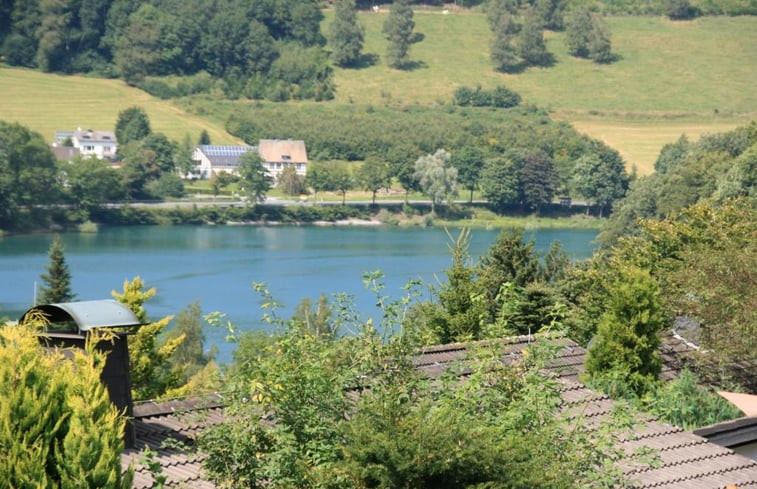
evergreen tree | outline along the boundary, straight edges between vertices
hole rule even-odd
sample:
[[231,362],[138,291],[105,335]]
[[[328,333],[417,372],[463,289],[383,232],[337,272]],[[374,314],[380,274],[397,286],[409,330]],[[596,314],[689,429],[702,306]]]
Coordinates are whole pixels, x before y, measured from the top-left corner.
[[41,304],[60,303],[72,301],[75,297],[71,289],[71,276],[65,260],[63,243],[59,235],[55,235],[51,243],[48,254],[50,262],[46,267],[47,273],[41,275],[44,284],[40,290],[40,295],[37,302]]
[[332,50],[331,56],[335,63],[340,66],[353,66],[359,61],[364,39],[364,29],[358,22],[356,13],[355,0],[337,0],[334,7],[335,9],[334,18],[330,26],[330,42]]
[[520,37],[520,55],[526,64],[531,65],[544,65],[548,60],[548,55],[544,40],[542,22],[533,8],[530,8],[526,14]]
[[611,397],[634,395],[641,396],[656,384],[661,368],[661,362],[658,350],[661,341],[659,335],[665,323],[658,284],[647,271],[629,265],[619,270],[617,279],[610,288],[605,311],[599,321],[597,333],[586,357],[586,375],[595,386],[602,387]]
[[567,18],[566,25],[565,41],[569,54],[574,56],[591,59],[598,63],[607,63],[612,61],[611,45],[609,28],[600,18],[592,14],[588,7],[579,7]]
[[520,181],[523,198],[524,203],[538,213],[541,205],[550,203],[555,194],[559,177],[553,159],[542,150],[535,150],[528,154],[524,157],[523,165],[520,171]]
[[122,294],[112,290],[113,297],[119,302],[130,308],[143,326],[138,329],[136,334],[129,337],[130,361],[130,373],[132,381],[132,395],[135,400],[154,399],[164,394],[170,389],[178,387],[181,381],[182,373],[180,369],[174,367],[170,362],[172,356],[185,339],[184,334],[160,342],[160,336],[171,320],[173,316],[168,316],[151,323],[144,308],[144,303],[156,293],[155,287],[144,291],[145,283],[140,277],[135,277],[131,282],[124,281]]
[[395,0],[392,5],[390,13],[383,26],[383,33],[388,41],[387,54],[387,63],[389,67],[400,69],[406,66],[409,60],[409,50],[413,40],[413,30],[415,26],[413,18],[413,10],[409,5],[407,0]]
[[496,70],[502,72],[510,72],[517,71],[520,66],[520,60],[518,57],[518,53],[513,41],[519,28],[509,13],[503,13],[499,18],[498,22],[493,28],[493,37],[491,47],[490,56]]
[[203,129],[200,134],[198,141],[198,145],[210,145],[211,143],[211,139],[209,134],[207,130]]

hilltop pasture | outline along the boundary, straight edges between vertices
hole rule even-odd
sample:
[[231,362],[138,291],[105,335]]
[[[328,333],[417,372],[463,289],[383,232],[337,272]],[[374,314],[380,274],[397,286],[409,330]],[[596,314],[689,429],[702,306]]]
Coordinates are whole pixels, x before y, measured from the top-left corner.
[[148,113],[153,131],[165,133],[169,138],[181,141],[187,133],[193,141],[197,140],[202,130],[206,129],[214,143],[237,144],[238,140],[230,135],[223,129],[223,125],[186,112],[170,102],[158,99],[140,90],[127,86],[122,80],[49,74],[27,69],[0,67],[0,120],[20,123],[40,133],[48,141],[52,141],[55,130],[71,130],[78,127],[113,131],[120,110],[133,106],[141,106]]
[[490,32],[483,13],[452,9],[447,15],[435,10],[415,12],[416,31],[423,34],[423,40],[412,46],[410,56],[416,64],[415,69],[404,71],[390,69],[381,62],[386,43],[380,32],[386,13],[363,12],[359,17],[366,30],[365,52],[376,60],[373,65],[358,69],[336,69],[337,103],[423,105],[448,103],[457,87],[480,85],[487,89],[502,83],[522,95],[525,101],[548,109],[553,117],[574,123],[579,130],[603,140],[620,151],[630,165],[635,164],[642,174],[649,173],[660,148],[685,133],[694,140],[702,134],[728,130],[757,117],[757,49],[757,17],[706,17],[684,22],[674,22],[662,17],[612,17],[607,20],[611,29],[613,52],[619,56],[614,63],[601,65],[568,56],[561,33],[546,32],[547,48],[556,58],[553,66],[528,69],[518,74],[499,74],[492,69],[489,59]]
[[[673,22],[661,17],[609,17],[615,63],[601,65],[570,57],[563,46],[563,33],[546,32],[547,47],[556,62],[550,67],[530,68],[518,74],[499,74],[492,69],[489,59],[490,32],[483,13],[456,8],[444,15],[441,9],[419,10],[415,12],[416,32],[422,33],[422,40],[412,46],[410,56],[414,64],[412,70],[392,70],[382,62],[387,44],[380,31],[388,12],[384,8],[380,13],[362,12],[358,16],[366,31],[364,65],[355,69],[335,68],[336,99],[316,104],[339,110],[361,110],[366,107],[410,108],[415,105],[432,106],[449,105],[454,91],[461,86],[490,88],[503,84],[521,94],[525,102],[547,109],[553,118],[570,122],[580,131],[602,140],[619,151],[630,167],[635,165],[640,174],[649,174],[660,148],[685,133],[694,141],[702,134],[726,131],[757,117],[757,27],[757,17],[706,17],[684,22]],[[207,129],[214,143],[238,143],[222,127],[230,114],[254,101],[222,101],[207,93],[174,102],[159,100],[118,80],[48,74],[36,71],[0,67],[0,119],[21,122],[51,139],[54,131],[82,126],[112,129],[119,111],[134,104],[146,108],[154,129],[180,141],[187,133],[194,140],[203,128]],[[333,13],[327,10],[322,30],[326,33]],[[315,102],[290,102],[294,111]]]

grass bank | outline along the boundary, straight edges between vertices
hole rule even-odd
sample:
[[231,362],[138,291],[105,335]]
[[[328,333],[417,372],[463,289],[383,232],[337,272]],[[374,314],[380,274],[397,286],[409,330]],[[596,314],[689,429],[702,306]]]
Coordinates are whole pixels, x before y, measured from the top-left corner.
[[546,33],[547,48],[554,55],[555,64],[549,67],[528,69],[521,73],[509,75],[494,73],[489,60],[490,31],[482,13],[452,10],[447,16],[435,12],[416,12],[416,31],[423,33],[423,41],[412,46],[411,57],[416,64],[413,70],[401,71],[388,68],[382,61],[387,44],[380,31],[387,14],[363,13],[359,17],[366,29],[365,52],[377,62],[362,69],[336,69],[337,103],[409,106],[415,104],[430,105],[447,103],[457,87],[481,85],[486,88],[504,84],[521,94],[526,101],[548,109],[555,118],[573,123],[577,129],[618,149],[630,166],[634,164],[642,175],[650,173],[660,148],[685,133],[693,141],[703,134],[727,131],[757,117],[757,93],[754,89],[757,70],[757,17],[705,17],[685,22],[672,22],[662,17],[616,17],[608,19],[612,35],[613,51],[619,56],[615,63],[601,65],[569,56],[564,46],[564,33]]
[[160,100],[140,90],[128,86],[121,80],[50,74],[27,69],[10,68],[0,65],[0,119],[10,122],[18,122],[42,134],[46,141],[52,141],[55,130],[69,130],[79,127],[106,130],[114,130],[119,111],[136,105],[145,109],[149,116],[153,131],[165,133],[169,138],[181,141],[187,133],[193,141],[197,140],[202,130],[206,129],[214,143],[239,144],[238,140],[227,133],[221,124],[186,111],[167,101]]

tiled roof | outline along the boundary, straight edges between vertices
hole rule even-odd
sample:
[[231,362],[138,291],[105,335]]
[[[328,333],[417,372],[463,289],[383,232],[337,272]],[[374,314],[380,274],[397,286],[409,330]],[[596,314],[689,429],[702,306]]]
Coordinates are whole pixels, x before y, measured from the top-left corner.
[[202,429],[219,424],[225,419],[222,406],[222,398],[217,395],[200,398],[169,401],[160,403],[152,402],[134,405],[134,421],[137,444],[122,453],[122,466],[126,468],[133,463],[135,468],[133,489],[152,489],[154,480],[146,461],[142,459],[142,452],[146,447],[155,453],[154,459],[160,466],[160,475],[166,477],[165,488],[210,489],[216,488],[213,484],[202,478],[202,462],[207,456],[196,450],[193,445],[197,435]]
[[[659,465],[624,466],[624,471],[637,489],[724,489],[734,484],[740,489],[757,489],[757,462],[712,443],[701,437],[661,422],[650,416],[639,421],[634,438],[621,441],[621,447],[629,453],[640,447],[648,447],[658,452]],[[201,453],[160,448],[163,440],[170,437],[191,444],[199,429],[220,423],[223,419],[220,398],[216,397],[209,402],[186,401],[138,406],[134,408],[138,447],[124,452],[124,466],[136,457],[141,447],[148,446],[159,453],[156,458],[168,479],[167,487],[213,488],[212,484],[201,478],[201,465],[204,457]],[[547,366],[547,370],[559,383],[564,409],[569,413],[580,414],[586,423],[586,429],[591,429],[607,417],[617,405],[611,399],[578,383],[578,376],[582,372],[585,349],[568,339],[559,339],[557,356]],[[440,375],[445,369],[454,365],[460,366],[461,375],[466,375],[465,365],[470,348],[477,343],[456,343],[425,348],[414,360],[416,367],[432,376]],[[662,349],[666,366],[662,377],[672,378],[680,367],[680,358],[694,350],[683,342],[671,341]],[[533,340],[528,335],[498,340],[505,364],[517,360]],[[144,464],[137,465],[134,488],[141,489],[151,487],[152,479]]]
[[280,140],[260,139],[258,146],[258,150],[261,157],[265,162],[298,163],[308,163],[306,148],[303,140]]

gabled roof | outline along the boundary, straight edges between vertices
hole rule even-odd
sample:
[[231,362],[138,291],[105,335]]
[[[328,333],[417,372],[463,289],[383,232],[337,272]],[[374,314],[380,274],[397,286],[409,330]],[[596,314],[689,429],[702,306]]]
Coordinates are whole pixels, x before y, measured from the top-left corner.
[[234,168],[238,168],[240,157],[244,154],[257,148],[250,146],[234,146],[212,145],[202,145],[197,147],[197,150],[202,152],[210,162],[213,167]]
[[105,143],[118,144],[115,135],[112,131],[101,131],[89,129],[83,130],[77,129],[79,130],[74,131],[72,138],[77,140],[81,143],[90,142]]
[[[738,489],[757,489],[757,463],[694,434],[662,422],[649,415],[639,421],[634,438],[620,440],[621,447],[629,454],[639,447],[648,447],[658,452],[659,466],[621,464],[626,475],[637,489],[724,489],[735,484]],[[159,452],[155,459],[168,479],[166,487],[215,488],[213,484],[202,478],[202,465],[205,455],[197,452],[160,449],[162,440],[174,438],[191,444],[200,429],[223,422],[222,399],[216,396],[213,401],[186,401],[179,401],[135,407],[135,425],[137,429],[137,448],[125,451],[122,459],[125,467],[137,457],[140,447],[147,446]],[[587,422],[586,429],[595,429],[600,421],[607,418],[616,405],[611,399],[578,383],[578,374],[583,371],[585,349],[568,339],[559,339],[557,354],[547,367],[547,375],[554,375],[559,384],[563,408],[569,413],[581,414]],[[470,349],[476,343],[456,343],[425,348],[414,360],[416,367],[432,376],[439,376],[448,366],[461,366],[460,375],[466,376],[465,365]],[[518,360],[534,339],[529,336],[517,336],[496,341],[502,348],[502,360],[507,363]],[[663,348],[663,359],[670,364],[664,371],[663,376],[674,376],[679,367],[678,356],[691,350],[682,342]],[[141,489],[151,488],[152,478],[144,463],[137,466],[134,488]]]
[[260,139],[258,146],[258,150],[261,157],[264,162],[301,163],[307,163],[308,161],[306,149],[304,141],[300,140],[280,140]]

